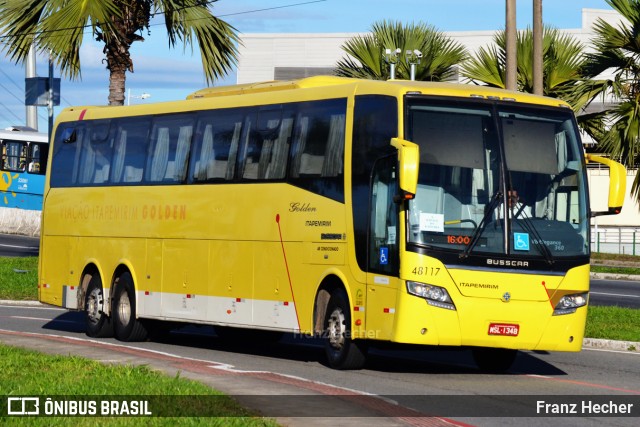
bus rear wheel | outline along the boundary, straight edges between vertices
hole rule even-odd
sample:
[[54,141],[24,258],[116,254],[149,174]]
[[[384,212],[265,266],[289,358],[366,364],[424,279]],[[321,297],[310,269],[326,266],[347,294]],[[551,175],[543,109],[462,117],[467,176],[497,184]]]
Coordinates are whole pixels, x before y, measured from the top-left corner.
[[104,311],[105,301],[104,293],[101,280],[99,274],[94,274],[89,282],[85,296],[85,303],[86,333],[88,337],[99,338],[112,337],[114,333],[113,326],[111,320]]
[[478,347],[472,349],[473,357],[477,365],[482,371],[495,373],[506,372],[513,364],[517,355],[517,350],[509,349],[490,348]]
[[324,345],[328,363],[331,368],[343,370],[359,369],[364,366],[366,359],[366,346],[361,342],[352,339],[351,322],[351,314],[346,293],[342,289],[332,292],[328,304],[324,322]]
[[113,309],[112,311],[115,335],[118,340],[130,342],[146,340],[148,334],[147,330],[143,323],[136,318],[136,302],[132,276],[128,271],[119,276],[116,282],[116,292],[113,301]]

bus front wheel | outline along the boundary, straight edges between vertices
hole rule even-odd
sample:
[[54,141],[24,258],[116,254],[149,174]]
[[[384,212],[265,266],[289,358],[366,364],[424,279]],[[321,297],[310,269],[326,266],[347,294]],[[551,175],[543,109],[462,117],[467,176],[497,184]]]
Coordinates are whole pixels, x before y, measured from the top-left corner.
[[352,339],[351,322],[351,313],[346,293],[342,290],[335,290],[331,295],[328,304],[324,324],[324,345],[328,363],[331,368],[343,370],[354,369],[359,369],[363,367],[366,359],[366,348],[364,344]]
[[511,367],[517,355],[517,350],[509,349],[490,348],[478,347],[472,349],[472,355],[477,365],[482,371],[496,373],[505,372]]
[[86,333],[89,337],[98,338],[113,337],[113,325],[110,318],[104,313],[105,299],[101,280],[99,274],[94,274],[89,282],[85,296]]
[[118,278],[116,286],[116,292],[113,301],[113,309],[112,311],[115,335],[118,340],[130,342],[146,340],[147,334],[147,330],[142,322],[136,318],[136,302],[132,277],[129,272],[125,272]]

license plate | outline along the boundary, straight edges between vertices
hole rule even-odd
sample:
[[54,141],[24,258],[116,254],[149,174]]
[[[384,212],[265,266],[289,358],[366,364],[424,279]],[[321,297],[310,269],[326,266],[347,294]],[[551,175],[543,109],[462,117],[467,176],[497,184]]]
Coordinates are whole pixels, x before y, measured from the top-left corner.
[[515,324],[509,324],[491,323],[489,326],[488,333],[489,335],[512,336],[518,336],[519,332],[519,325]]

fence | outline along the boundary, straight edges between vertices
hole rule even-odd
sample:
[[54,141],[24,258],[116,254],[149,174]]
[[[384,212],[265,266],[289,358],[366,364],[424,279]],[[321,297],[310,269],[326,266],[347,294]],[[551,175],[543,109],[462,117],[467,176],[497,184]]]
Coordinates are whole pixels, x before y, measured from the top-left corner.
[[640,255],[640,228],[609,228],[591,228],[591,248],[592,252],[611,253],[617,254]]

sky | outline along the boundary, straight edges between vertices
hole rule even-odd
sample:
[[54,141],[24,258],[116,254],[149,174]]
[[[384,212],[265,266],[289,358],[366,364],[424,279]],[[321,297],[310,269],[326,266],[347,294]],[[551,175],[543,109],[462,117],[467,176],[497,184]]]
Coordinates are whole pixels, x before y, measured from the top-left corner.
[[[499,30],[505,27],[505,0],[236,0],[219,0],[211,6],[214,14],[234,26],[240,35],[247,33],[355,33],[368,31],[373,23],[386,19],[405,23],[424,22],[441,31]],[[133,104],[184,99],[188,94],[207,86],[197,48],[184,48],[181,44],[169,50],[162,18],[157,16],[152,22],[149,34],[144,31],[145,42],[135,42],[131,51],[135,73],[127,73],[126,87],[131,96],[128,101]],[[63,78],[61,82],[61,105],[54,108],[54,113],[65,107],[81,105],[107,105],[109,75],[103,62],[102,46],[93,40],[87,32],[81,50],[81,79],[71,81]],[[5,55],[0,39],[0,128],[25,124],[24,89],[24,65],[12,63]],[[600,9],[612,9],[604,0],[543,0],[543,23],[561,29],[581,28],[581,12],[583,8]],[[517,0],[517,27],[523,29],[532,25],[532,0]],[[44,77],[48,76],[48,59],[44,56],[37,56],[37,76]],[[47,132],[47,108],[38,107],[38,129]],[[234,73],[213,83],[216,86],[236,83]],[[142,94],[150,94],[148,98],[142,99]],[[53,76],[60,77],[56,68]]]

